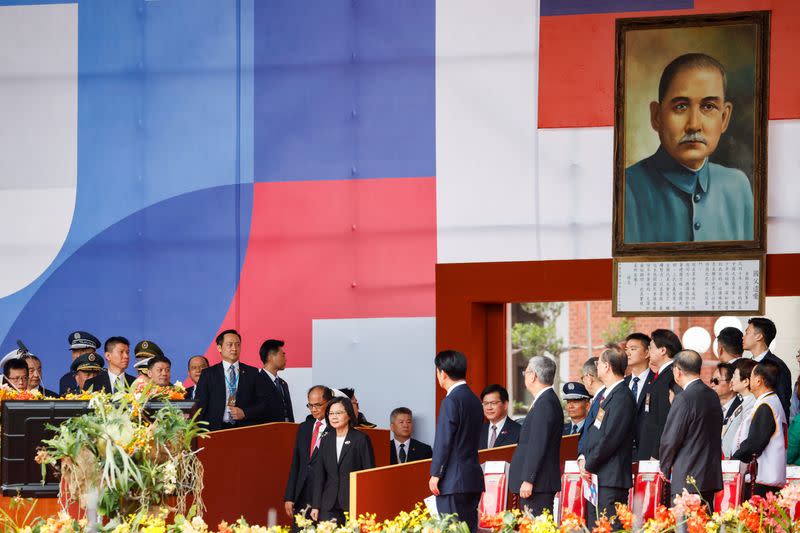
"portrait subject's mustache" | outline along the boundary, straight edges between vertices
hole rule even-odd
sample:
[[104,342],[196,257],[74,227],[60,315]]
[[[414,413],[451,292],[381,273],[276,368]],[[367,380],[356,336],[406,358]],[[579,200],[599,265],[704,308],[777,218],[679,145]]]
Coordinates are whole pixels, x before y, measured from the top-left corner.
[[688,143],[699,142],[707,145],[707,141],[705,137],[702,133],[696,132],[697,133],[686,134],[679,140],[679,144]]

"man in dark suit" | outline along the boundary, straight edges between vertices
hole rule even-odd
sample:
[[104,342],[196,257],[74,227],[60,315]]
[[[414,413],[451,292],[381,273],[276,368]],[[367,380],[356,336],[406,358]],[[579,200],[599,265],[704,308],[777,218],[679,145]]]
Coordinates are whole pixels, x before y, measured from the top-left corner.
[[[87,332],[81,331],[73,331],[68,337],[68,341],[70,345],[71,356],[73,363],[80,355],[94,353],[100,348],[101,344],[99,340],[93,335]],[[74,373],[70,370],[61,377],[59,383],[59,395],[62,396],[70,392],[75,393],[81,389],[78,384]]]
[[484,449],[514,444],[518,443],[521,426],[516,422],[508,417],[508,408],[509,398],[508,391],[498,384],[490,384],[481,392],[481,400],[483,408],[483,413],[487,421],[483,423],[479,445],[480,449]]
[[519,507],[523,510],[528,509],[534,516],[538,516],[546,509],[552,513],[554,495],[561,489],[559,452],[562,431],[563,413],[559,399],[552,387],[556,372],[556,364],[549,356],[539,355],[531,358],[524,373],[525,388],[533,395],[534,399],[524,421],[518,446],[514,452],[509,472],[509,489],[511,493],[519,495]]
[[287,362],[284,349],[285,341],[269,339],[262,343],[259,353],[263,366],[260,373],[265,385],[265,392],[268,398],[267,407],[266,422],[294,422],[294,414],[288,384],[278,376],[278,372],[284,370]]
[[195,401],[201,411],[200,418],[208,423],[208,428],[212,431],[263,423],[265,418],[267,397],[263,379],[256,368],[240,362],[241,337],[236,330],[225,330],[218,335],[216,342],[222,361],[203,370],[195,391]]
[[792,391],[791,373],[786,364],[769,350],[769,346],[775,338],[777,331],[774,322],[767,318],[755,317],[748,320],[748,325],[743,336],[743,348],[750,351],[755,362],[771,361],[778,366],[779,370],[777,385],[775,392],[779,398],[783,407],[786,420],[790,420],[790,406]]
[[117,336],[106,340],[104,348],[105,352],[105,357],[108,363],[108,367],[96,376],[85,382],[84,389],[87,390],[90,388],[94,391],[98,391],[105,390],[106,392],[113,393],[120,389],[128,386],[137,378],[125,372],[130,360],[130,343],[125,337]]
[[581,435],[586,426],[585,424],[590,406],[591,396],[583,384],[579,382],[567,382],[562,387],[562,397],[566,402],[567,422],[563,424],[562,433],[563,436],[574,435]]
[[413,413],[408,407],[398,407],[393,410],[390,415],[390,428],[394,436],[390,441],[390,464],[396,464],[419,460],[428,459],[432,458],[432,450],[430,446],[411,437],[413,433]]
[[[596,357],[590,357],[583,365],[581,371],[580,380],[592,397],[589,410],[584,425],[587,427],[593,424],[600,407],[600,399],[605,389],[597,374],[597,363],[599,359]],[[578,453],[583,454],[586,435],[585,431],[581,433],[578,445]]]
[[327,428],[325,417],[325,409],[328,402],[334,397],[331,389],[325,386],[319,385],[310,388],[307,397],[307,406],[310,412],[306,420],[299,424],[297,431],[290,470],[285,493],[285,512],[292,520],[292,531],[300,530],[294,519],[295,514],[301,514],[307,518],[313,495],[313,471],[320,439]]
[[721,410],[723,417],[723,426],[726,425],[735,412],[738,407],[742,404],[743,400],[732,388],[732,381],[734,369],[733,365],[726,363],[718,363],[711,380],[711,388],[717,395],[721,406]]
[[195,385],[186,388],[186,399],[194,399],[195,395],[196,385],[199,380],[202,371],[210,366],[208,359],[205,356],[197,355],[190,358],[188,362],[188,376]]
[[[672,368],[676,384],[684,391],[675,397],[661,437],[659,458],[661,471],[665,479],[670,482],[671,494],[670,502],[685,489],[690,492],[698,492],[709,507],[709,515],[713,513],[715,493],[722,489],[721,450],[722,413],[719,407],[717,394],[701,381],[702,356],[692,350],[683,350],[675,356]],[[687,483],[687,476],[694,477],[695,483]]]
[[634,458],[638,457],[638,444],[643,436],[645,415],[645,399],[649,396],[654,374],[650,367],[649,347],[651,340],[649,336],[640,332],[636,332],[629,335],[626,339],[626,345],[625,352],[628,359],[628,374],[625,379],[626,386],[630,389],[637,403],[637,415],[635,427]]
[[643,412],[644,419],[637,451],[639,460],[658,459],[661,435],[671,406],[670,397],[670,390],[674,394],[680,393],[680,388],[675,384],[672,369],[672,358],[683,349],[680,340],[673,331],[665,329],[657,329],[652,332],[649,352],[651,368],[656,370],[649,392],[645,395]]
[[447,350],[437,354],[435,358],[436,375],[439,386],[448,392],[440,405],[430,473],[429,488],[436,497],[437,509],[442,514],[456,513],[460,520],[466,523],[472,532],[476,532],[478,520],[477,507],[485,487],[483,473],[478,460],[478,447],[483,415],[480,401],[466,384],[467,362],[465,355],[455,350]]
[[[593,529],[598,516],[604,513],[609,517],[616,514],[615,503],[628,501],[628,493],[632,483],[632,455],[636,405],[632,395],[623,380],[627,365],[627,356],[618,350],[609,349],[602,352],[597,365],[599,378],[606,387],[600,398],[600,406],[595,421],[584,431],[585,439],[583,454],[577,458],[581,473],[588,482],[592,482],[591,474],[597,477],[597,506],[587,501],[586,512],[586,523],[589,530]],[[615,520],[613,525],[616,530],[620,528],[619,522]]]

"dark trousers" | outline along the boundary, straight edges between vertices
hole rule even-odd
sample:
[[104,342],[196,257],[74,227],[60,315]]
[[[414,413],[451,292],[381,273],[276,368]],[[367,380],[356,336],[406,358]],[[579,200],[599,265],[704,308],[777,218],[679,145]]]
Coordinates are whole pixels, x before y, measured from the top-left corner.
[[780,491],[781,487],[770,486],[758,483],[755,483],[753,490],[753,495],[757,495],[761,497],[766,497],[767,493],[771,492],[776,493]]
[[[628,504],[629,489],[623,488],[606,487],[600,486],[598,489],[598,504],[596,508],[591,502],[587,502],[586,509],[586,524],[589,531],[594,528],[597,518],[604,514],[609,519],[616,514],[616,510],[615,503],[621,503]],[[611,524],[613,530],[618,530],[622,529],[620,522],[615,519]]]
[[453,493],[455,494],[442,495],[436,496],[437,509],[440,515],[457,514],[460,521],[465,522],[468,526],[471,532],[476,532],[478,523],[478,507],[482,493]]
[[518,497],[518,508],[524,512],[527,508],[533,516],[539,516],[546,509],[553,515],[553,507],[555,492],[550,493],[533,493],[530,498],[526,498]]
[[320,510],[319,515],[319,522],[329,521],[333,520],[339,525],[344,525],[345,521],[344,510],[336,508],[326,511]]

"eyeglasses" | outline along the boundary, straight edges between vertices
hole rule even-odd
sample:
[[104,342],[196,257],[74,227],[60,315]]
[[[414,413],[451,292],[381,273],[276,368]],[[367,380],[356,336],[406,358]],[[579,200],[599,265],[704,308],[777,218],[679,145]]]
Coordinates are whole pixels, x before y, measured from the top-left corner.
[[523,378],[528,374],[534,372],[529,370],[525,369],[527,370],[523,370],[521,374],[522,374]]
[[715,378],[713,378],[709,381],[714,385],[718,385],[721,383],[728,382],[731,380],[726,380]]
[[327,414],[329,414],[329,416],[342,416],[346,414],[346,411],[331,411]]
[[306,406],[307,408],[312,409],[318,409],[324,406],[326,404],[322,403],[307,403]]
[[485,401],[481,404],[485,407],[492,407],[498,405],[502,403],[502,401]]

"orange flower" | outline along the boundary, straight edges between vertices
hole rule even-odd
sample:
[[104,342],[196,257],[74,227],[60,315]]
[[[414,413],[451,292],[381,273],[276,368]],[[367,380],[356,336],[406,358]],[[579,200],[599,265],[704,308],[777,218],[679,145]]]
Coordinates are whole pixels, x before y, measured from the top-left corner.
[[630,510],[627,505],[620,503],[616,503],[616,513],[617,517],[625,530],[632,530],[634,521],[634,515]]
[[595,526],[592,530],[592,533],[611,533],[612,527],[609,519],[605,516],[602,516],[596,521]]

